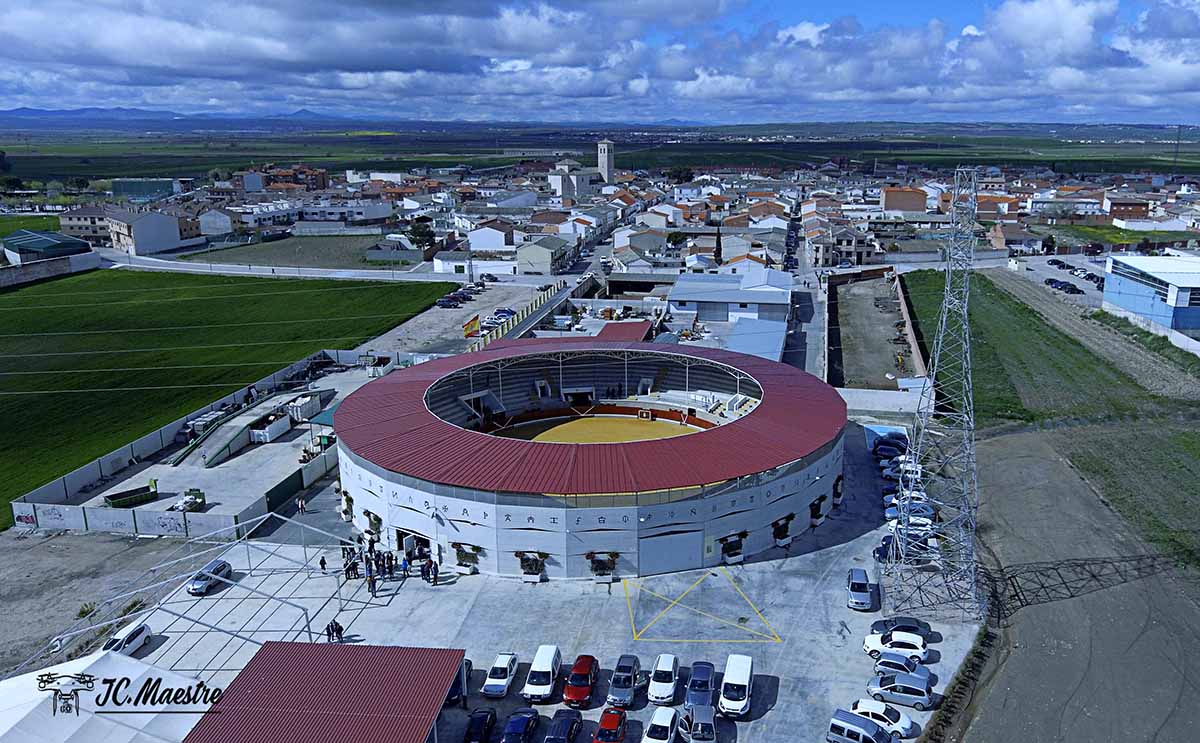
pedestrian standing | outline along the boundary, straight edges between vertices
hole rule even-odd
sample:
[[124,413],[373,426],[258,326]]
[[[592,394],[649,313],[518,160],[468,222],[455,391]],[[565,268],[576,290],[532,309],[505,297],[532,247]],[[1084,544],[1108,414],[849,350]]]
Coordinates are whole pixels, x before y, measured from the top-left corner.
[[376,580],[374,575],[368,574],[367,582],[368,584],[368,588],[373,598],[376,594]]
[[327,568],[327,563],[325,557],[322,555],[319,561],[319,566],[322,573],[326,572]]
[[422,581],[429,582],[429,564],[427,560],[421,564],[420,572]]
[[406,580],[409,574],[409,563],[406,553],[401,559],[400,567],[401,569],[402,579]]
[[334,630],[336,639],[339,643],[343,641],[344,637],[344,627],[334,619]]
[[332,619],[331,622],[326,625],[325,630],[327,638],[327,642],[333,643],[334,634],[333,625]]
[[431,564],[431,573],[432,583],[435,587],[437,585],[438,577],[438,566],[436,562]]

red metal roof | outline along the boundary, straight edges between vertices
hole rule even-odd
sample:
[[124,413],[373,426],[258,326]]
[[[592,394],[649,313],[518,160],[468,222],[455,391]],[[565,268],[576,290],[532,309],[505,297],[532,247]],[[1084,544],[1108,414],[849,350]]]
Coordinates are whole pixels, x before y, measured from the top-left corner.
[[424,743],[442,708],[450,686],[465,654],[462,650],[446,649],[269,641],[263,645],[211,709],[184,739],[184,743],[326,743],[333,741],[354,741],[358,743]]
[[637,321],[611,322],[605,324],[595,338],[604,341],[644,341],[652,323],[648,320],[639,320]]
[[[479,352],[438,359],[393,372],[367,384],[348,396],[334,414],[334,426],[341,443],[355,454],[386,469],[427,481],[487,491],[565,494],[630,493],[709,484],[774,468],[800,459],[835,439],[846,424],[846,405],[833,388],[817,378],[786,364],[718,349],[646,343],[571,339],[539,339],[496,343]],[[665,439],[620,443],[571,444],[523,441],[463,429],[432,414],[423,403],[426,390],[445,375],[480,363],[538,353],[598,350],[638,351],[694,356],[733,366],[753,377],[763,389],[763,400],[750,414],[702,432]]]

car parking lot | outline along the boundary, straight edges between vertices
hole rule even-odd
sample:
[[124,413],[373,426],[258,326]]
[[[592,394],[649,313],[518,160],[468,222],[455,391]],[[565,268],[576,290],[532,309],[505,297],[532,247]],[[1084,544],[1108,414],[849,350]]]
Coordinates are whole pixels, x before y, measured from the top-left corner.
[[[325,552],[330,572],[297,570],[306,555],[315,561],[315,548],[298,545],[235,547],[223,556],[232,564],[234,583],[197,598],[177,589],[161,611],[144,618],[156,634],[141,657],[219,684],[228,682],[263,639],[305,639],[304,617],[322,642],[324,626],[334,617],[345,629],[345,642],[464,648],[473,665],[465,706],[448,707],[437,726],[440,741],[462,741],[471,708],[494,707],[499,717],[493,740],[498,740],[509,714],[528,703],[519,695],[539,645],[557,645],[563,662],[550,700],[536,705],[540,721],[532,743],[540,743],[555,712],[563,708],[564,679],[578,655],[594,655],[599,666],[590,702],[584,708],[580,743],[592,738],[612,688],[612,675],[621,655],[637,656],[642,676],[628,712],[624,741],[639,742],[657,706],[648,702],[648,676],[659,654],[674,655],[680,666],[680,683],[686,685],[696,662],[712,662],[719,691],[730,655],[746,655],[753,665],[749,711],[735,722],[718,715],[716,726],[720,743],[751,740],[787,742],[823,739],[833,712],[866,697],[875,663],[862,646],[880,612],[847,609],[847,576],[850,568],[864,568],[879,594],[872,551],[884,533],[879,467],[868,453],[863,429],[853,425],[847,434],[846,499],[820,527],[806,531],[774,559],[677,574],[624,579],[612,584],[560,580],[536,585],[482,575],[454,576],[446,570],[438,587],[414,577],[385,581],[372,597],[362,580],[342,581],[336,548]],[[976,628],[972,625],[934,623],[930,629],[927,662],[936,699],[967,651]],[[507,695],[498,699],[480,695],[492,660],[505,651],[517,654],[515,678]],[[930,713],[901,707],[920,727]],[[682,712],[683,690],[679,690],[672,705]]]
[[[1103,293],[1093,282],[1072,276],[1070,270],[1062,270],[1049,264],[1051,260],[1063,261],[1077,269],[1082,269],[1103,277],[1106,260],[1102,257],[1092,257],[1079,255],[1067,256],[1032,256],[1021,258],[1025,262],[1026,270],[1022,272],[1023,277],[1045,287],[1046,291],[1060,296],[1070,303],[1085,307],[1098,309],[1102,304]],[[1055,290],[1044,284],[1047,279],[1066,281],[1082,289],[1083,294],[1070,294]]]

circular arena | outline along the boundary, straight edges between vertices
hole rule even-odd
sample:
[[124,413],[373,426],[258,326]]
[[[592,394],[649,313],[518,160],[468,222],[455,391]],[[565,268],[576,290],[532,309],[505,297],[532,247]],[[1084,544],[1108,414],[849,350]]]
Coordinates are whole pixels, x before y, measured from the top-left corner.
[[829,510],[840,501],[845,404],[833,388],[805,372],[777,362],[717,349],[583,339],[547,339],[496,343],[479,352],[433,360],[377,378],[348,396],[334,415],[342,487],[355,523],[393,549],[428,548],[444,568],[543,578],[650,575],[728,563],[787,544],[811,528],[819,528]]

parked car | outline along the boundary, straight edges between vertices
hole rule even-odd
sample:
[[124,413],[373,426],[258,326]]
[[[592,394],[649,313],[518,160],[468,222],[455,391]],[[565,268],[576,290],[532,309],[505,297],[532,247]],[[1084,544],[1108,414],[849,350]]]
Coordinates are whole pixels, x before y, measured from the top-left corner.
[[566,705],[576,707],[587,707],[590,703],[599,668],[599,664],[596,658],[590,655],[579,655],[575,661],[567,678],[563,693],[563,700]]
[[1053,278],[1046,278],[1043,283],[1047,286],[1052,286],[1059,281]]
[[491,282],[495,282],[499,281],[498,276],[497,278],[494,274],[488,273],[481,274],[481,278],[485,281]]
[[655,659],[652,667],[647,694],[649,701],[655,704],[673,704],[676,695],[679,676],[679,665],[678,658],[672,654],[660,654]]
[[927,637],[930,631],[929,624],[913,617],[901,616],[895,616],[878,620],[872,623],[869,633],[876,634],[882,634],[892,631],[900,631]]
[[675,709],[665,706],[661,706],[656,708],[649,723],[644,731],[641,743],[671,743],[675,735],[676,729],[679,723],[679,714]]
[[836,709],[830,720],[825,739],[826,743],[897,743],[900,739],[898,735],[892,734],[873,721],[867,718],[843,709]]
[[582,727],[582,716],[580,712],[572,709],[560,709],[554,713],[544,739],[544,743],[573,743],[577,737]]
[[632,704],[636,696],[641,674],[640,660],[636,655],[626,654],[619,657],[613,671],[609,686],[607,701],[609,705],[624,707]]
[[914,478],[920,478],[923,473],[923,469],[922,465],[915,463],[904,463],[898,466],[886,468],[880,472],[882,478],[899,481],[902,477],[908,480]]
[[509,691],[517,672],[518,662],[518,657],[516,653],[508,652],[498,654],[488,672],[480,691],[482,696],[494,698],[503,698]]
[[730,718],[739,718],[749,715],[752,704],[753,680],[753,660],[751,656],[740,654],[730,654],[727,658],[720,691],[717,708],[720,713]]
[[917,634],[898,631],[892,631],[882,634],[868,634],[864,639],[863,650],[873,658],[878,659],[883,652],[890,651],[904,656],[916,662],[922,662],[928,657],[928,651],[924,637]]
[[[933,528],[933,520],[927,517],[917,516],[910,516],[908,523],[908,527],[911,532],[920,533],[925,533],[932,532]],[[887,529],[890,534],[894,534],[898,526],[898,519],[894,519],[887,522]]]
[[868,684],[867,691],[872,698],[880,702],[890,702],[910,706],[919,711],[926,710],[932,706],[932,691],[926,683],[917,677],[904,674],[890,674],[874,677]]
[[853,267],[852,263],[848,261],[842,261],[837,264],[837,269],[848,269]]
[[514,316],[518,313],[511,308],[507,307],[500,307],[493,310],[493,315],[500,317],[507,317]]
[[1079,287],[1073,284],[1070,284],[1063,288],[1064,293],[1071,295],[1081,295],[1085,294],[1085,291]]
[[229,580],[232,575],[232,569],[229,563],[220,559],[214,559],[205,565],[202,570],[196,573],[188,583],[186,589],[188,594],[196,596],[202,596],[207,594],[209,590],[223,583],[222,579]]
[[[935,518],[937,513],[933,506],[925,502],[909,500],[909,511],[910,518],[916,516],[927,518],[931,520]],[[894,520],[899,518],[900,512],[899,504],[895,504],[885,509],[885,519],[890,520]]]
[[130,656],[149,642],[153,634],[151,628],[144,622],[137,621],[122,628],[116,632],[106,641],[101,650],[114,652],[121,655]]
[[916,735],[916,727],[914,722],[905,714],[887,704],[871,699],[859,699],[851,705],[850,711],[873,721],[889,733],[903,737],[911,737]]
[[680,717],[677,729],[680,737],[688,743],[712,743],[716,741],[715,709],[709,705],[701,705],[690,708],[686,708]]
[[622,709],[610,707],[602,711],[597,729],[593,737],[593,743],[623,743],[627,730],[627,713]]
[[463,700],[467,694],[466,687],[466,682],[469,681],[470,675],[473,669],[472,661],[468,659],[464,659],[460,668],[461,673],[455,676],[446,698],[444,704],[448,705],[457,703]]
[[873,598],[868,575],[862,568],[852,568],[848,570],[847,587],[847,607],[851,609],[868,611],[873,608]]
[[561,666],[561,653],[556,645],[542,645],[538,649],[530,666],[525,685],[520,693],[529,703],[549,701],[553,696]]
[[872,453],[875,458],[879,460],[888,460],[907,453],[907,447],[892,439],[882,441],[882,443],[878,442],[873,446]]
[[882,498],[882,503],[885,509],[888,509],[896,506],[902,496],[908,498],[911,503],[927,503],[927,494],[922,490],[910,490],[903,494],[896,492],[885,494]]
[[501,743],[531,743],[535,732],[540,721],[539,713],[531,707],[523,707],[515,710],[509,717],[505,725],[501,739]]
[[875,660],[874,671],[875,675],[886,675],[890,673],[905,673],[919,677],[927,681],[930,680],[931,672],[927,667],[900,654],[888,651],[883,653]]
[[1048,265],[1055,267],[1061,266],[1063,262],[1058,259],[1051,259],[1048,261]]
[[693,663],[685,695],[684,708],[704,706],[708,706],[712,704],[715,685],[715,667],[712,663],[702,661]]
[[497,719],[496,709],[488,707],[474,709],[468,717],[467,726],[463,738],[463,743],[490,743]]
[[461,303],[455,300],[443,297],[436,301],[436,306],[440,308],[457,308],[461,306]]

